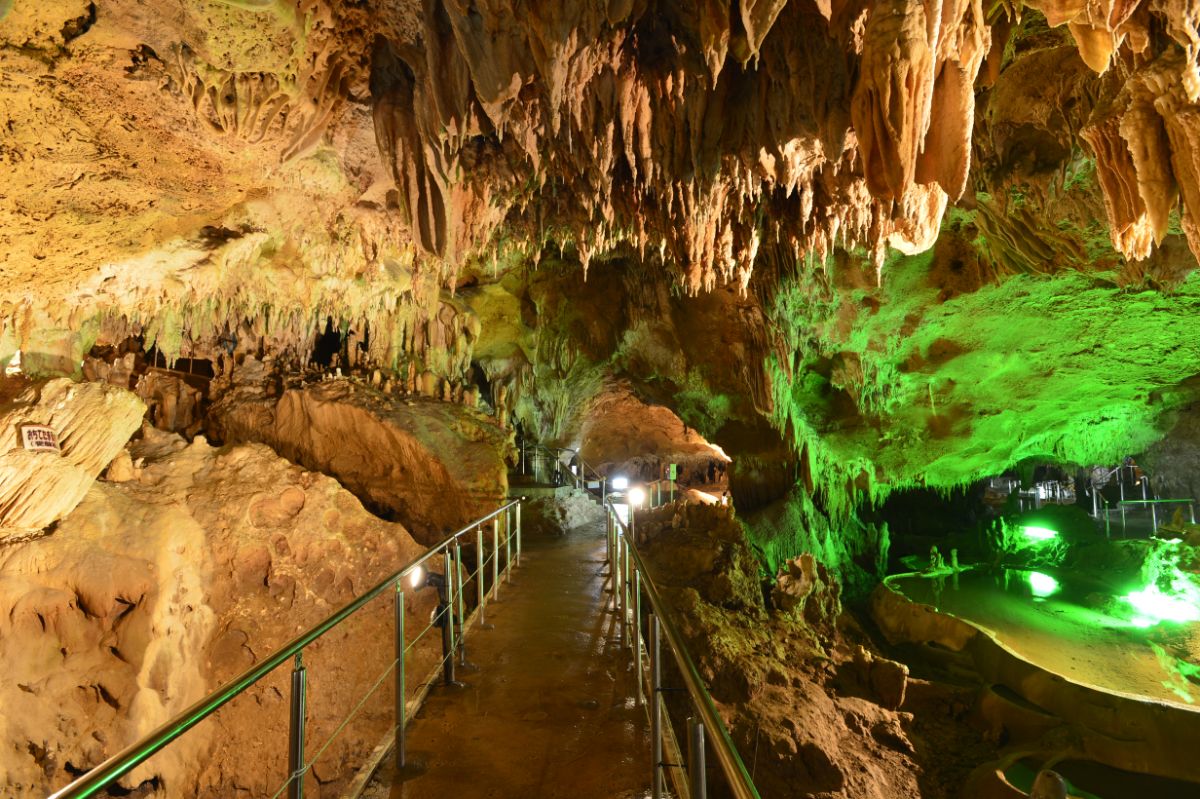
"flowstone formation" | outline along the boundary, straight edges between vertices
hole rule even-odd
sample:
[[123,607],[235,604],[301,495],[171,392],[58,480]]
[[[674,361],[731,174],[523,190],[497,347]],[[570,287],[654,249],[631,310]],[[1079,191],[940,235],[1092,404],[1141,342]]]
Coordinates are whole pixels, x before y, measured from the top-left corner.
[[955,699],[952,691],[929,690],[923,683],[913,686],[906,667],[881,655],[867,633],[842,608],[838,578],[808,554],[785,565],[765,599],[757,562],[747,545],[744,532],[728,508],[679,503],[645,514],[637,524],[654,581],[663,587],[680,616],[683,633],[744,757],[756,751],[755,782],[763,796],[799,795],[883,799],[954,794],[955,754],[979,743],[969,735],[949,746],[941,763],[923,751],[932,743],[911,710],[919,704],[934,713],[944,713]]

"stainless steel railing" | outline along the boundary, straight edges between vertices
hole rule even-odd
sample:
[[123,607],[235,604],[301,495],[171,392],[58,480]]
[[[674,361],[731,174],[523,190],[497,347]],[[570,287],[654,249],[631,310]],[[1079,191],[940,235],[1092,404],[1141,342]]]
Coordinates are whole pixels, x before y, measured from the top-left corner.
[[1161,506],[1178,506],[1187,505],[1191,525],[1196,523],[1194,501],[1189,498],[1177,498],[1173,499],[1157,498],[1155,499],[1129,500],[1122,500],[1117,503],[1116,508],[1121,514],[1122,533],[1126,531],[1127,525],[1127,509],[1148,509],[1150,513],[1152,535],[1158,533],[1159,521],[1157,509]]
[[[406,657],[430,629],[441,628],[444,654],[436,667],[442,669],[445,681],[453,683],[455,654],[465,664],[465,581],[475,578],[478,621],[482,624],[489,593],[496,598],[501,578],[500,555],[505,554],[503,576],[507,582],[513,566],[521,563],[521,498],[509,502],[450,535],[315,626],[297,636],[273,654],[198,701],[138,741],[120,751],[52,795],[48,799],[85,799],[102,791],[289,660],[293,662],[290,703],[288,776],[272,797],[287,793],[289,799],[303,799],[305,777],[312,765],[393,671],[395,684],[394,756],[398,770],[405,766],[405,729],[408,717]],[[370,602],[390,590],[394,593],[395,639],[393,661],[358,704],[310,758],[305,758],[307,722],[306,672],[303,662],[303,650]],[[405,581],[417,574],[424,574],[438,555],[442,556],[444,572],[438,578],[439,604],[433,621],[409,643],[404,638]],[[464,577],[462,554],[463,539],[475,533],[476,569]],[[485,557],[484,526],[491,524],[491,553]],[[488,564],[491,568],[491,591],[485,589]],[[504,525],[504,541],[500,536],[502,520]]]
[[[523,441],[520,450],[520,472],[527,475],[531,470],[535,477],[546,481],[564,484],[569,482],[578,489],[588,491],[599,490],[602,503],[608,494],[608,477],[601,474],[580,456],[578,450],[567,448],[553,448],[529,441]],[[575,473],[563,465],[562,453],[570,453],[578,469]]]
[[[634,541],[635,508],[627,503],[628,522],[621,518],[616,506],[624,496],[610,494],[606,503],[608,543],[607,556],[612,582],[613,602],[621,621],[622,645],[633,647],[638,703],[644,705],[648,696],[652,744],[652,799],[662,799],[668,770],[673,778],[683,773],[671,766],[682,766],[683,759],[671,725],[664,726],[665,708],[661,649],[664,642],[674,658],[694,713],[687,721],[687,780],[675,779],[675,793],[682,799],[705,799],[707,793],[706,748],[711,747],[732,795],[737,799],[760,799],[760,795],[734,744],[694,663],[670,611],[648,571]],[[646,616],[647,639],[643,638],[643,595],[649,606]],[[664,745],[672,750],[673,764],[664,761]],[[649,672],[644,670],[648,658]]]

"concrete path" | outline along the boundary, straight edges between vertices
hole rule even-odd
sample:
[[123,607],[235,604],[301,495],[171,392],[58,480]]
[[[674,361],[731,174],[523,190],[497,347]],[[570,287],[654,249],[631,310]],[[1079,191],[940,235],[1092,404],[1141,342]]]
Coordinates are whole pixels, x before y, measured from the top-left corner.
[[365,799],[414,799],[426,797],[509,799],[610,799],[648,796],[650,748],[645,712],[633,700],[633,671],[627,653],[620,650],[620,631],[603,590],[605,543],[602,523],[556,538],[526,539],[521,566],[514,571],[512,585],[501,583],[499,602],[488,604],[487,619],[494,629],[468,631],[467,655],[478,671],[460,670],[458,678],[468,685],[460,690],[437,687],[408,729],[409,758],[423,763],[426,771],[404,781],[393,781],[389,757],[364,795]]

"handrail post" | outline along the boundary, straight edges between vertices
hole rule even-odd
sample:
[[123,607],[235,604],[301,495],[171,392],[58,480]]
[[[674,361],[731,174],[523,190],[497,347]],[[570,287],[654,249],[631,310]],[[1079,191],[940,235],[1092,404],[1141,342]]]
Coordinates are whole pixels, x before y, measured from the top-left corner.
[[696,716],[688,717],[689,779],[690,791],[692,799],[706,799],[705,737],[705,729],[702,720]]
[[611,508],[606,508],[606,546],[607,564],[609,580],[609,593],[612,594],[615,589],[614,572],[614,556],[613,552],[614,530],[614,526]]
[[620,583],[619,606],[621,629],[621,644],[623,648],[628,646],[629,642],[628,617],[628,600],[627,585],[629,577],[628,572],[628,541],[622,539],[621,553],[618,557],[621,561],[621,578]]
[[621,582],[622,578],[621,571],[621,550],[623,539],[619,529],[614,536],[614,551],[615,555],[613,584],[614,588],[613,593],[613,614],[620,614],[621,598]]
[[404,616],[405,612],[405,596],[401,581],[397,579],[394,604],[395,626],[395,639],[394,646],[396,662],[395,685],[395,737],[394,764],[396,773],[402,772],[406,766],[406,732],[407,710],[405,654],[406,649]]
[[635,567],[634,572],[634,638],[633,643],[635,651],[635,680],[637,688],[636,694],[638,706],[643,706],[645,701],[642,680],[641,615],[640,611],[641,603],[641,571]]
[[[456,572],[455,583],[457,587],[458,599],[457,605],[458,611],[458,646],[460,661],[460,665],[466,666],[466,630],[465,623],[466,619],[465,608],[465,584],[463,576],[461,546],[460,540],[455,538],[454,545]],[[454,604],[452,600],[452,609]]]
[[505,545],[506,561],[504,570],[506,583],[511,583],[512,549],[512,541],[513,539],[511,526],[506,526]]
[[624,597],[623,620],[625,627],[625,640],[626,644],[634,643],[628,634],[629,616],[631,608],[631,598],[630,593],[632,589],[632,581],[630,580],[631,566],[630,546],[627,540],[624,552],[624,563],[623,570],[624,578],[623,587]]
[[522,534],[521,511],[521,504],[519,503],[514,507],[516,523],[516,565],[520,565],[522,550]]
[[486,561],[483,537],[482,524],[476,530],[477,569],[476,573],[477,593],[477,604],[479,616],[479,628],[486,628],[486,617],[485,612],[486,602],[485,579],[485,567]]
[[662,684],[661,650],[660,646],[661,632],[659,617],[652,613],[650,617],[650,645],[649,649],[651,678],[651,689],[650,696],[651,704],[652,786],[652,799],[662,799],[664,786],[662,768],[663,755],[662,738],[662,709],[660,695]]
[[454,655],[456,647],[454,624],[455,584],[453,562],[448,545],[444,555],[444,568],[447,596],[446,606],[443,611],[443,640],[444,680],[447,686],[455,684],[455,670]]
[[498,600],[499,578],[499,517],[493,519],[492,542],[492,600]]
[[289,765],[290,781],[288,787],[288,799],[303,799],[305,771],[304,759],[306,715],[306,671],[303,664],[302,653],[298,652],[295,657],[291,680],[289,739]]

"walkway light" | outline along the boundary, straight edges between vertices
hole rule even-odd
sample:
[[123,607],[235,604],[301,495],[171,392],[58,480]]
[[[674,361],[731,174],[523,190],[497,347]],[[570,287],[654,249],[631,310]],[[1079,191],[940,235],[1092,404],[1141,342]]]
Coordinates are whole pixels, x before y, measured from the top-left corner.
[[627,494],[630,506],[634,508],[640,507],[646,498],[646,492],[642,487],[637,486],[628,490]]
[[629,481],[627,477],[621,476],[612,477],[611,484],[611,489],[618,492],[625,491],[629,485]]
[[424,568],[418,566],[409,574],[409,580],[411,588],[416,589],[423,587],[425,580]]

